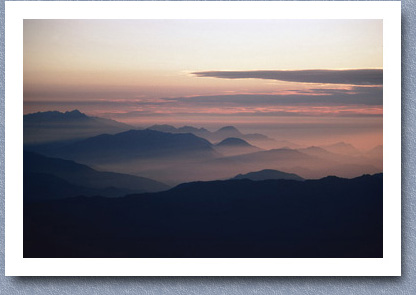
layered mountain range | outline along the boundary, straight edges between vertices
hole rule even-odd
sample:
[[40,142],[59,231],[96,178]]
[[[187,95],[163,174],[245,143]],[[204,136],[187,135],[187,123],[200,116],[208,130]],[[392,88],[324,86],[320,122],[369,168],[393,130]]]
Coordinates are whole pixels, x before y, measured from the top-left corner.
[[[371,174],[382,172],[382,146],[367,152],[361,152],[348,143],[338,143],[321,147],[313,146],[305,148],[281,148],[265,150],[253,145],[246,139],[247,135],[240,132],[237,128],[230,126],[211,132],[203,128],[196,128],[189,126],[178,128],[168,125],[156,125],[144,130],[130,130],[113,134],[107,133],[77,140],[73,138],[69,141],[57,141],[35,145],[26,143],[25,149],[52,157],[75,161],[89,166],[100,171],[111,171],[153,179],[171,185],[176,185],[183,182],[202,180],[228,179],[238,174],[244,174],[259,170],[268,169],[283,171],[287,173],[295,173],[304,178],[319,178],[331,175],[351,178],[367,173]],[[76,131],[83,121],[96,120],[78,112],[74,111],[65,113],[47,112],[41,122],[46,126],[47,120],[66,122],[66,128],[69,134]],[[77,117],[81,118],[80,123],[75,127],[67,122]],[[214,143],[202,137],[203,133],[205,137],[226,138]],[[41,113],[37,113],[35,117],[40,121]],[[34,123],[33,115],[27,115]],[[102,129],[109,125],[103,124]]]
[[[332,257],[340,258],[383,257],[383,184],[382,169],[382,145],[364,153],[347,143],[336,143],[332,145],[303,147],[288,142],[288,146],[269,149],[260,148],[256,142],[273,140],[261,134],[244,134],[235,127],[228,126],[212,132],[206,129],[189,126],[178,128],[167,125],[156,125],[146,129],[137,129],[114,121],[88,116],[77,111],[62,113],[56,111],[24,115],[23,189],[24,193],[24,257],[89,258],[146,257],[209,258]],[[277,139],[276,145],[280,145],[285,139]]]
[[81,196],[95,196],[118,197],[133,193],[152,192],[162,191],[170,188],[167,185],[147,178],[130,175],[111,172],[97,171],[85,165],[79,164],[73,161],[47,157],[31,152],[24,152],[23,159],[24,167],[24,199],[31,202],[42,200],[63,198]]
[[128,130],[132,128],[132,126],[109,119],[88,116],[77,110],[63,112],[51,111],[28,114],[23,116],[24,136],[24,144],[37,144],[76,140],[86,138],[104,133],[108,133],[112,134]]
[[184,126],[179,128],[169,125],[154,125],[147,128],[149,129],[163,132],[176,133],[191,133],[215,143],[222,141],[228,138],[238,138],[243,139],[247,141],[254,142],[267,142],[274,140],[265,135],[257,133],[245,134],[241,133],[238,129],[233,126],[226,126],[212,132],[204,128],[197,128],[190,126]]
[[252,181],[247,179],[220,181],[186,183],[164,192],[135,195],[114,199],[98,197],[83,197],[24,204],[24,258],[46,257],[63,258],[83,257],[112,258],[131,258],[135,257],[154,258],[257,258],[341,258],[382,257],[383,253],[383,185],[382,174],[371,176],[367,175],[352,179],[329,177],[318,180],[276,180]]

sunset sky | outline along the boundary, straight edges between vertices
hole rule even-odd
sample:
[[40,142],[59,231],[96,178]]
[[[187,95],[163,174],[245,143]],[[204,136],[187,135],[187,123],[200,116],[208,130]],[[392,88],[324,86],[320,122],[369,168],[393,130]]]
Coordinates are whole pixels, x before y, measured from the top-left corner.
[[188,125],[214,127],[232,124],[248,131],[259,131],[285,139],[315,143],[319,141],[332,142],[339,140],[348,141],[364,149],[382,143],[383,84],[383,45],[381,20],[24,20],[24,113],[52,110],[66,111],[77,109],[87,114],[109,118],[139,126],[168,123],[177,126]]

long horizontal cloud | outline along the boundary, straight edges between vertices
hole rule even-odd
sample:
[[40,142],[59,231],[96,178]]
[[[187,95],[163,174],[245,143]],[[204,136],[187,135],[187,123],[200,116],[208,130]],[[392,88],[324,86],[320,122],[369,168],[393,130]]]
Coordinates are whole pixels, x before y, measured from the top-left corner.
[[161,98],[156,100],[142,99],[129,100],[119,99],[104,100],[86,99],[82,101],[78,100],[30,101],[25,101],[25,107],[30,108],[35,108],[38,106],[47,106],[50,108],[56,105],[65,105],[72,109],[81,106],[89,108],[93,108],[109,110],[118,110],[122,111],[135,109],[145,110],[151,113],[165,108],[170,109],[179,108],[183,109],[196,110],[200,108],[213,107],[222,108],[226,106],[239,108],[244,107],[263,107],[296,106],[302,105],[313,106],[349,106],[353,105],[370,106],[383,106],[383,87],[370,87],[356,86],[349,89],[317,89],[295,90],[286,90],[291,94],[242,94],[220,95],[184,97]]
[[[166,101],[171,101],[177,103],[185,104],[190,107],[213,106],[219,106],[223,105],[234,106],[270,106],[293,105],[307,105],[311,106],[326,105],[361,105],[374,106],[383,104],[383,91],[382,87],[355,87],[351,90],[334,90],[328,89],[317,95],[306,95],[297,93],[286,95],[262,94],[247,94],[225,95],[202,96],[170,98],[165,98]],[[313,89],[311,93],[316,92]]]
[[136,116],[141,117],[160,117],[173,118],[177,116],[242,116],[246,117],[253,116],[259,117],[268,116],[317,116],[378,117],[382,116],[383,86],[354,86],[346,89],[334,88],[318,88],[287,90],[281,94],[238,94],[165,98],[151,99],[146,98],[128,99],[110,99],[106,100],[86,99],[82,101],[78,99],[72,100],[37,101],[25,101],[24,108],[25,113],[34,112],[31,110],[48,109],[64,110],[78,108],[88,113],[92,113],[98,116],[105,114],[109,117],[113,118],[132,119]]
[[383,69],[350,69],[348,70],[279,70],[257,71],[211,71],[193,72],[193,74],[199,77],[211,77],[227,79],[263,79],[283,81],[291,82],[312,83],[338,84],[361,85],[383,85]]
[[[366,110],[363,112],[359,112],[352,110],[346,109],[348,110],[343,110],[332,112],[306,111],[295,112],[291,111],[269,111],[267,112],[254,110],[250,112],[226,112],[222,113],[208,112],[201,113],[185,112],[175,112],[173,115],[183,117],[193,117],[197,116],[212,117],[278,117],[293,117],[316,116],[323,116],[330,117],[328,116],[345,117],[383,117],[382,113],[371,113]],[[119,113],[114,113],[110,112],[106,113],[106,115],[116,119],[134,118],[143,117],[162,117],[171,118],[173,113],[156,113],[145,111],[131,111],[133,112]]]

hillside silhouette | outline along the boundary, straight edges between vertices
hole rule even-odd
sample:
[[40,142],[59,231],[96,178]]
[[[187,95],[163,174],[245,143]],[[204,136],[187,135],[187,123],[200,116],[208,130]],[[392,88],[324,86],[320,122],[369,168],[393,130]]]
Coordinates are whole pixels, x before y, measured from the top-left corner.
[[235,180],[186,183],[164,192],[133,195],[122,198],[82,197],[28,204],[24,205],[24,257],[122,257],[233,258],[268,258],[272,257],[341,258],[383,257],[383,179],[381,174],[348,179],[329,177],[318,180],[295,181],[291,180],[267,180],[263,181]]
[[265,135],[257,133],[248,134],[244,134],[237,129],[236,127],[232,126],[226,126],[222,127],[217,130],[212,132],[204,128],[198,128],[191,126],[185,126],[177,128],[171,125],[164,124],[162,125],[154,125],[147,128],[153,130],[164,132],[175,133],[191,133],[195,135],[206,139],[213,143],[217,143],[231,137],[232,138],[239,138],[251,142],[260,144],[266,142],[270,142],[274,140]]
[[131,129],[132,127],[126,124],[112,120],[98,117],[92,117],[84,114],[77,110],[64,112],[54,111],[40,112],[29,114],[23,116],[24,132],[24,143],[32,145],[36,144],[49,143],[63,141],[77,140],[94,136],[104,133],[117,133]]
[[348,155],[359,155],[360,153],[360,151],[358,150],[352,145],[348,143],[343,142],[339,142],[334,144],[322,146],[322,148],[323,148],[328,151],[334,153]]
[[211,143],[206,140],[189,133],[185,133],[175,134],[150,130],[130,130],[125,132],[119,133],[113,135],[107,134],[100,135],[83,140],[52,150],[49,154],[59,157],[73,160],[88,164],[93,164],[97,165],[105,163],[111,163],[119,161],[127,161],[133,159],[149,159],[153,158],[162,159],[174,159],[194,157],[204,157],[209,158],[214,156],[216,152],[213,148]]
[[304,181],[304,179],[296,174],[283,172],[281,171],[270,169],[265,169],[260,171],[252,172],[245,174],[240,174],[234,177],[233,179],[247,179],[255,181],[263,180],[278,179],[284,179],[293,180]]
[[72,197],[83,195],[92,196],[100,195],[110,197],[118,197],[130,193],[153,192],[167,190],[169,186],[151,179],[131,175],[109,172],[97,171],[85,165],[79,164],[73,161],[65,160],[56,158],[46,157],[36,153],[24,151],[23,157],[24,173],[24,199],[33,201],[45,199]]
[[228,137],[215,145],[215,149],[221,154],[224,156],[229,156],[245,154],[246,154],[263,150],[259,148],[250,144],[246,141],[240,138],[230,137]]

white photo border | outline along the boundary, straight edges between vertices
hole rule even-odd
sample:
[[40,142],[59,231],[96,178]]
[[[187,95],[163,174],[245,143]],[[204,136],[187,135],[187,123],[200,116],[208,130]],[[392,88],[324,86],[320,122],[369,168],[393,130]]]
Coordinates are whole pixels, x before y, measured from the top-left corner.
[[[225,1],[182,1],[178,2],[154,1],[125,2],[117,1],[83,1],[79,2],[41,1],[6,1],[5,6],[5,272],[6,276],[401,276],[401,3],[397,1],[329,1],[286,2],[282,1],[252,1],[247,2]],[[23,19],[383,19],[383,144],[384,148],[383,171],[383,258],[326,259],[308,258],[274,258],[263,259],[246,258],[216,259],[136,258],[78,259],[60,258],[23,258],[23,56]]]

